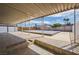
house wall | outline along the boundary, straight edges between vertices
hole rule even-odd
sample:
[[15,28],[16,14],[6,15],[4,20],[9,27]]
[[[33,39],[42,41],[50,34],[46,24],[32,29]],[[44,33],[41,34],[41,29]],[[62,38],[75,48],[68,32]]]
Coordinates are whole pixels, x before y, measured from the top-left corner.
[[8,27],[10,33],[11,32],[16,32],[17,31],[17,27]]
[[[5,26],[0,26],[0,33],[7,32],[7,27]],[[17,27],[8,27],[8,32],[13,32],[17,31]]]
[[0,33],[7,32],[7,27],[5,26],[0,26]]

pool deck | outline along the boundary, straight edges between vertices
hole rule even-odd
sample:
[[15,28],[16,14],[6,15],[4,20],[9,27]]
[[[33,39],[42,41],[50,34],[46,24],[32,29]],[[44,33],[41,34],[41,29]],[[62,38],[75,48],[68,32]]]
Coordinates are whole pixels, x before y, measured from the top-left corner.
[[31,33],[19,32],[11,32],[9,33],[22,38],[24,39],[28,39],[26,38],[30,39],[35,40],[33,39],[40,38],[39,40],[41,40],[43,38],[48,38],[52,40],[56,40],[65,41],[70,43],[70,40],[73,40],[73,33],[69,32],[71,33],[67,32],[61,32],[51,36],[43,35]]
[[[73,33],[69,32],[61,32],[57,34],[51,36],[41,35],[32,33],[18,32],[14,32],[12,33],[13,32],[9,33],[12,34],[27,40],[28,41],[29,40],[38,40],[42,42],[44,42],[48,44],[57,46],[58,47],[72,52],[72,51],[78,54],[79,54],[79,46],[77,45],[73,45],[75,46],[71,47],[71,39],[73,42]],[[28,38],[29,39],[27,39],[27,38]],[[31,48],[32,48],[32,47],[31,46]],[[34,50],[34,47],[33,48]]]

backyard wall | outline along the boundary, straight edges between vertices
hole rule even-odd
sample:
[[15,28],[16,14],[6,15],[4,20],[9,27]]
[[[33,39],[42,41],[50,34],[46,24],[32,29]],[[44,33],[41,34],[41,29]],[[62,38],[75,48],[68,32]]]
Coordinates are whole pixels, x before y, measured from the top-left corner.
[[72,31],[72,26],[62,26],[60,27],[52,28],[52,30],[64,31]]
[[[25,30],[29,30],[29,27],[17,27],[17,30],[20,31]],[[30,27],[30,30],[36,30],[36,28],[34,27]]]
[[[62,31],[72,31],[72,26],[63,26],[54,28],[50,27],[42,26],[38,28],[32,27],[30,27],[30,30],[49,30]],[[18,27],[18,31],[27,30],[29,30],[29,27]]]

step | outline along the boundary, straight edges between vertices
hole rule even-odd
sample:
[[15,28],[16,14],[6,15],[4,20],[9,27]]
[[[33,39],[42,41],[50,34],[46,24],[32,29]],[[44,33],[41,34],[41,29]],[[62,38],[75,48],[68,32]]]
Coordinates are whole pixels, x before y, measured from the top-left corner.
[[51,53],[48,51],[34,44],[33,44],[28,47],[37,53],[41,55],[53,55],[55,54]]
[[[35,40],[35,42],[34,42],[37,45],[49,51],[50,52],[58,55],[73,55],[76,54],[76,53],[73,52],[63,48],[63,47],[66,43],[65,42],[61,42],[61,41],[58,42],[58,41],[55,40],[51,40],[49,39],[49,40],[46,40],[46,39],[44,40],[44,39],[41,40],[41,39]],[[46,41],[45,40],[46,40]],[[63,43],[63,44],[62,44]]]

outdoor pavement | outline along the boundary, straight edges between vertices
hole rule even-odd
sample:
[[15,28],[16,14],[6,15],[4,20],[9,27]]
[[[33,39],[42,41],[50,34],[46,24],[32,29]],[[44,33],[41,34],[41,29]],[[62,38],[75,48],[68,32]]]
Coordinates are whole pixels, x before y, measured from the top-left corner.
[[[12,34],[25,39],[27,40],[38,40],[46,43],[52,45],[54,45],[61,48],[71,51],[73,50],[73,52],[79,53],[79,46],[74,47],[70,48],[72,45],[71,45],[74,39],[73,40],[74,37],[72,32],[61,32],[51,36],[43,35],[30,33],[20,32],[14,32],[9,34]],[[32,47],[30,48],[34,50],[34,47],[30,46]],[[27,39],[27,38],[28,38],[29,39]],[[71,43],[71,41],[72,41],[72,42]],[[42,51],[42,50],[41,49],[41,51]]]

